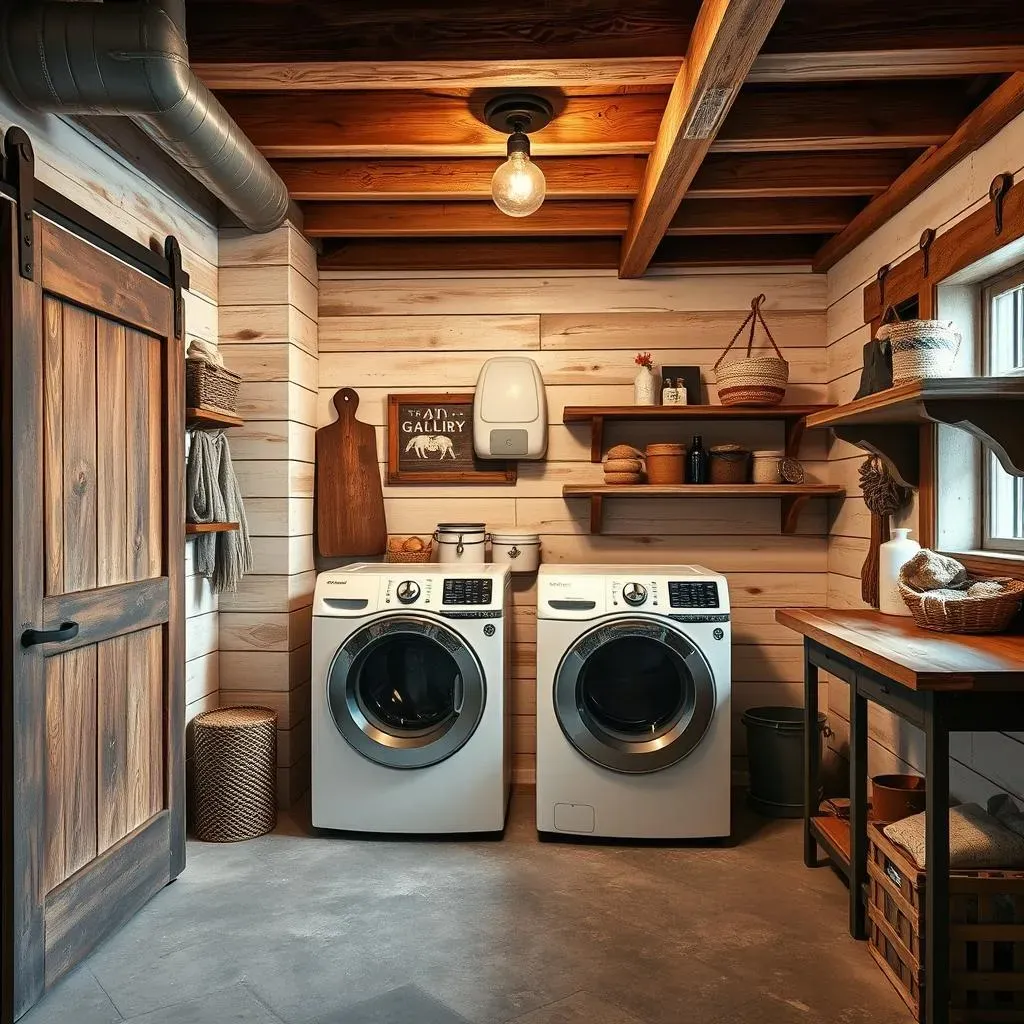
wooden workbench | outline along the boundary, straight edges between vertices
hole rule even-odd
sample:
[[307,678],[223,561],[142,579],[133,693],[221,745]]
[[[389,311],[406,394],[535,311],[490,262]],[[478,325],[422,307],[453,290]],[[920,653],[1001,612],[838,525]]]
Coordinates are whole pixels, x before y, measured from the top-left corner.
[[[819,845],[850,881],[850,933],[857,938],[867,938],[864,896],[867,879],[867,790],[868,700],[884,707],[921,728],[926,739],[926,854],[928,870],[924,916],[925,938],[924,977],[927,1024],[949,1024],[949,731],[996,731],[1024,729],[1024,637],[1013,635],[971,636],[935,633],[917,628],[911,618],[893,617],[872,610],[812,609],[778,609],[776,621],[804,635],[805,691],[805,725],[804,858],[808,867],[817,866]],[[822,669],[848,682],[850,689],[850,843],[845,844],[833,825],[817,816],[820,797],[820,743],[817,736],[818,672]]]

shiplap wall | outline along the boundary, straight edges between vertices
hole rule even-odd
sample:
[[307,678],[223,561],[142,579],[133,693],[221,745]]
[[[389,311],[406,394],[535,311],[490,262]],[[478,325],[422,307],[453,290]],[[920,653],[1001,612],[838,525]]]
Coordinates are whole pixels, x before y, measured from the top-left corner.
[[[148,246],[155,243],[162,252],[165,237],[173,233],[181,244],[183,263],[191,278],[191,290],[185,293],[186,330],[190,336],[217,343],[218,245],[215,202],[186,173],[155,153],[152,144],[139,135],[129,160],[77,123],[56,116],[26,112],[0,89],[0,131],[17,124],[27,131],[34,146],[37,177],[125,234]],[[186,576],[186,719],[217,705],[219,678],[217,601],[206,580],[192,574],[191,544],[187,544],[184,569]]]
[[[863,287],[874,280],[879,265],[897,262],[917,249],[921,231],[930,226],[942,233],[987,202],[990,182],[997,173],[1008,170],[1020,174],[1024,160],[1024,115],[958,165],[835,266],[828,274],[827,357],[830,402],[851,400],[859,385],[863,345],[870,339],[870,328],[863,319]],[[831,482],[845,484],[848,496],[835,504],[828,550],[828,600],[832,607],[860,607],[860,568],[866,555],[871,522],[859,490],[858,471],[865,453],[838,440],[831,447],[829,468]],[[983,799],[999,789],[1024,795],[1024,734],[959,734],[951,738],[951,786],[961,799]],[[871,772],[924,770],[924,744],[921,732],[874,706],[869,713]],[[830,713],[839,749],[848,741],[848,688],[844,682],[830,680]],[[902,517],[902,525],[917,529],[916,501]]]
[[317,269],[313,246],[289,223],[262,236],[239,229],[222,229],[220,241],[220,341],[227,366],[242,375],[239,410],[246,424],[229,432],[234,465],[245,501],[254,559],[253,574],[243,580],[237,592],[221,596],[220,635],[221,694],[224,702],[268,705],[278,712],[278,789],[281,806],[288,806],[308,787],[310,730],[309,725],[310,632],[314,580],[312,544],[314,433],[317,382]]
[[[738,715],[751,704],[802,702],[802,664],[798,637],[773,623],[774,607],[824,604],[827,584],[827,525],[824,505],[808,507],[796,536],[781,536],[778,500],[606,500],[605,535],[589,536],[587,503],[562,499],[562,484],[601,481],[601,467],[589,463],[590,435],[583,425],[566,426],[561,419],[564,405],[632,404],[635,351],[651,351],[657,364],[701,365],[706,374],[742,320],[754,294],[767,293],[766,315],[793,368],[788,402],[824,401],[827,385],[824,340],[825,281],[820,275],[768,271],[736,274],[718,272],[660,275],[637,281],[621,281],[611,274],[588,272],[516,276],[489,274],[377,276],[322,273],[320,282],[318,426],[334,418],[331,397],[338,388],[351,385],[360,393],[359,417],[377,427],[379,459],[384,462],[387,393],[473,389],[482,361],[499,352],[522,352],[537,360],[545,379],[551,427],[546,461],[521,463],[515,487],[384,486],[389,532],[428,535],[440,520],[468,520],[535,526],[541,532],[545,562],[618,564],[699,562],[728,574],[734,608],[734,736],[737,755],[746,749]],[[534,578],[525,576],[515,585],[514,742],[516,780],[530,783],[534,776],[536,619]],[[780,424],[720,424],[703,429],[705,443],[735,440],[757,447],[783,446]],[[608,425],[606,445],[688,439],[691,429],[661,425]],[[827,469],[824,437],[809,433],[802,450],[810,478],[823,479]]]

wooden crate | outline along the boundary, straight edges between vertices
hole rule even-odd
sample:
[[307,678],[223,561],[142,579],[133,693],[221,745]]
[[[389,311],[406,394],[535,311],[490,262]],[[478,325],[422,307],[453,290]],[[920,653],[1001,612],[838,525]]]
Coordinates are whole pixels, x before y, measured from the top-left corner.
[[[971,1024],[982,1022],[1024,1024],[1024,870],[954,870],[950,876],[950,984],[952,1020]],[[868,823],[868,890],[869,952],[919,1022],[924,1019],[923,931],[926,876],[907,853],[887,839],[877,825]]]

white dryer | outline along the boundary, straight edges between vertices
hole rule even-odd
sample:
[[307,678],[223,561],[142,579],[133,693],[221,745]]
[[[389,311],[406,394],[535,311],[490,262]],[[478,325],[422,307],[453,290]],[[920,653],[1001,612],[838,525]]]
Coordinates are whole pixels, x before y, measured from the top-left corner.
[[320,574],[316,583],[312,630],[312,820],[314,827],[365,832],[420,834],[498,832],[504,828],[511,778],[509,691],[506,680],[511,579],[504,566],[461,567],[448,572],[438,565],[361,564]]
[[699,566],[590,566],[542,565],[538,576],[537,827],[539,832],[630,838],[708,838],[730,834],[731,739],[731,641],[729,595],[725,578]]

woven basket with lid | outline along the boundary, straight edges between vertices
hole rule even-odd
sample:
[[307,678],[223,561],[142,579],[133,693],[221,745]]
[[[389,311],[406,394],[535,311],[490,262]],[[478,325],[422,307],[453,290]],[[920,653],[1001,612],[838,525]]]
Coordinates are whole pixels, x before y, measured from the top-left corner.
[[197,839],[213,842],[233,842],[257,837],[271,831],[276,825],[277,714],[271,709],[255,706],[236,706],[222,708],[198,715],[193,721],[193,744],[195,831]]

